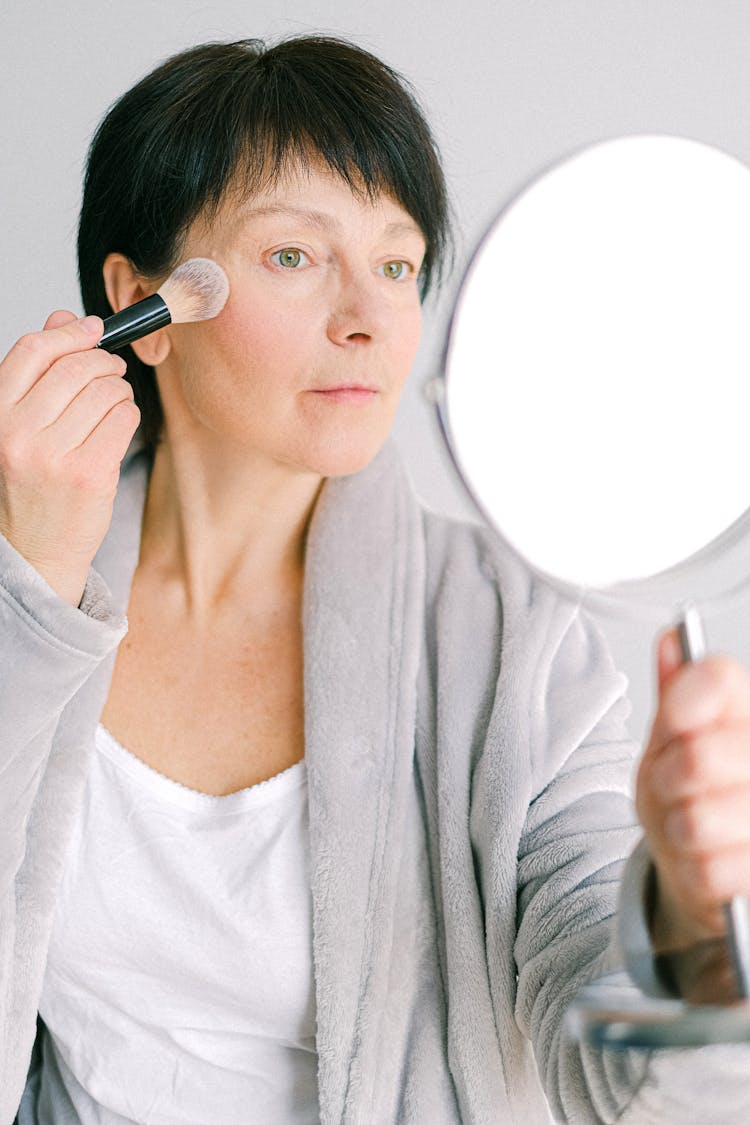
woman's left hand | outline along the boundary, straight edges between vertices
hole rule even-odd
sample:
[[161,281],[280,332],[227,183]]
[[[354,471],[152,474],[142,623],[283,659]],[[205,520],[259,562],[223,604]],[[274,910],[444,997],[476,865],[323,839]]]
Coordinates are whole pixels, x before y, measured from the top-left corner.
[[750,674],[738,661],[717,655],[691,664],[683,664],[676,630],[661,637],[658,652],[659,699],[650,739],[638,771],[636,803],[656,871],[655,899],[651,918],[654,946],[657,951],[682,949],[725,933],[722,905],[738,894],[750,895]]

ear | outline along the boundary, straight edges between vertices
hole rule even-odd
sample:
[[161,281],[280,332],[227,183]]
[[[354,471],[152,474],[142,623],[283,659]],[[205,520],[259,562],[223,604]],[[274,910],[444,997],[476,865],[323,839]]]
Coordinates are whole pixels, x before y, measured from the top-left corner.
[[[109,253],[103,264],[103,276],[107,297],[114,312],[119,312],[156,291],[156,287],[149,287],[145,279],[136,273],[130,260],[121,253]],[[161,329],[129,345],[143,363],[154,367],[163,362],[172,348],[167,329]]]

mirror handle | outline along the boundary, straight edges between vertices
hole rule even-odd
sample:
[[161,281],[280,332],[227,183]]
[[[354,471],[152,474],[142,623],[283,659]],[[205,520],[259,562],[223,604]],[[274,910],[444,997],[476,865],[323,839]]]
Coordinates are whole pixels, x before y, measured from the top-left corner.
[[[728,949],[734,973],[738,998],[750,999],[750,901],[746,895],[735,895],[723,908]],[[682,606],[680,619],[676,622],[683,662],[690,662],[704,658],[706,652],[705,633],[699,611],[695,603],[689,602]]]

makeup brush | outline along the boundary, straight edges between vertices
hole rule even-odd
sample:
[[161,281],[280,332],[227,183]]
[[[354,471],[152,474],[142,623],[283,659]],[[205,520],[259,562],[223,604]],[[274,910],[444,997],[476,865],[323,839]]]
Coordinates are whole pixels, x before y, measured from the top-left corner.
[[229,283],[225,271],[210,258],[191,258],[180,264],[164,282],[156,293],[109,317],[104,320],[104,333],[97,346],[112,352],[170,323],[183,323],[211,319],[221,311],[229,295]]

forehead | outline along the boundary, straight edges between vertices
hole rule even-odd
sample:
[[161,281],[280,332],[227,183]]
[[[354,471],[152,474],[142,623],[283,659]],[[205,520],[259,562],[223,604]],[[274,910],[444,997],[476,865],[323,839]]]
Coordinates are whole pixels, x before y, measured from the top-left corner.
[[373,237],[399,237],[417,239],[424,245],[424,236],[418,224],[394,198],[386,193],[369,193],[355,184],[351,185],[321,161],[315,161],[308,164],[296,164],[268,182],[259,190],[249,193],[237,186],[229,192],[213,216],[200,218],[193,226],[212,234],[214,238],[233,240],[241,235],[273,226],[302,226],[325,233],[346,233],[354,230]]

